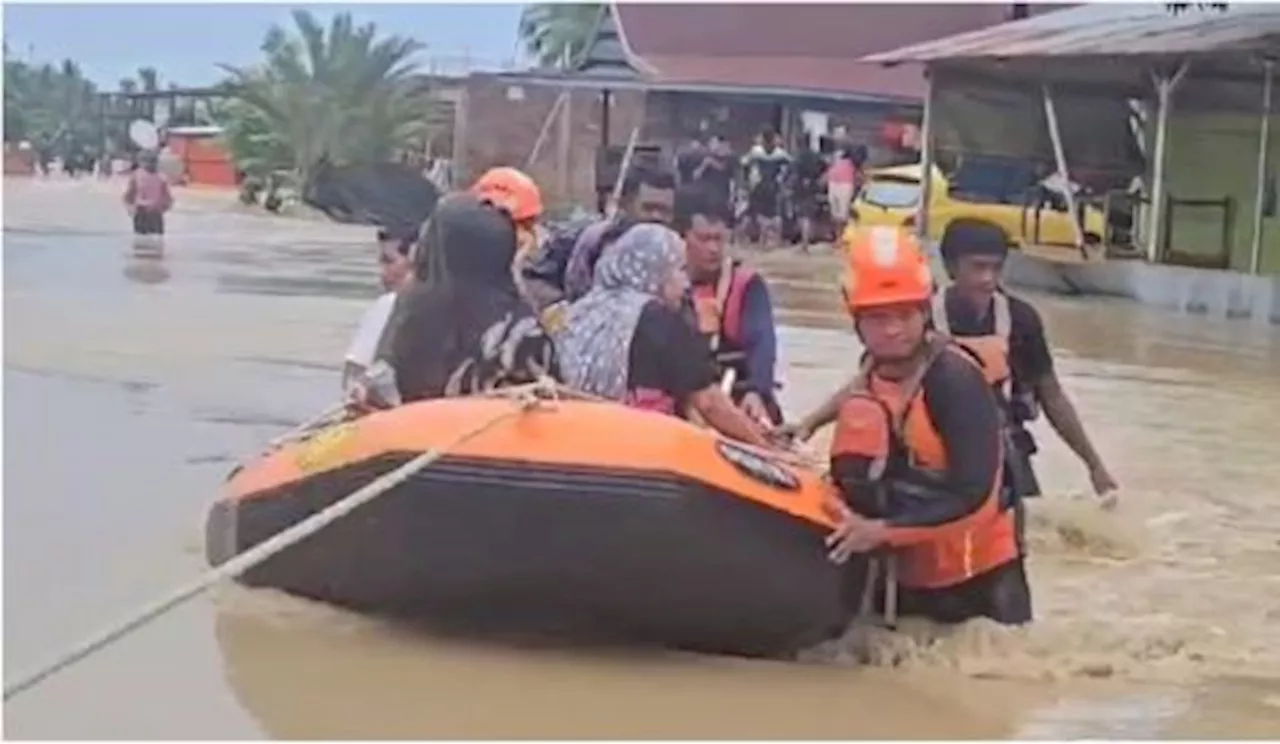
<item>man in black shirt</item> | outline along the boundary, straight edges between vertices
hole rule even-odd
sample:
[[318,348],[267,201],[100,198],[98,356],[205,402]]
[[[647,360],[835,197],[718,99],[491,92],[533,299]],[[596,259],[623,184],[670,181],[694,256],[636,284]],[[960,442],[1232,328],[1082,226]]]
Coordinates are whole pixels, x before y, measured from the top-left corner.
[[822,156],[807,143],[797,154],[792,172],[792,195],[799,224],[802,250],[807,251],[813,239],[817,224],[825,217],[824,190],[823,180],[827,165]]
[[781,240],[783,186],[788,178],[788,170],[791,163],[790,155],[782,148],[778,136],[767,130],[761,137],[761,145],[755,147],[744,157],[743,162],[748,191],[748,216],[758,231],[760,244],[767,248],[774,247]]
[[674,159],[675,169],[679,185],[685,185],[695,182],[697,178],[696,174],[702,169],[704,161],[708,155],[708,151],[701,141],[694,139],[677,151]]
[[700,169],[694,173],[696,182],[699,186],[723,201],[732,216],[732,184],[735,166],[732,150],[727,140],[718,135],[713,135],[709,140],[706,154]]
[[1017,458],[1010,463],[1010,476],[1020,497],[1039,495],[1039,489],[1029,459],[1038,449],[1025,425],[1036,418],[1042,407],[1051,426],[1087,467],[1093,489],[1100,498],[1111,500],[1117,485],[1091,441],[1056,373],[1042,319],[1032,305],[1006,292],[999,284],[1010,241],[1002,227],[981,219],[962,218],[950,222],[943,236],[940,249],[953,284],[936,294],[933,304],[933,323],[939,330],[959,338],[997,337],[1007,344],[1011,380],[1005,395]]
[[[933,300],[932,319],[935,328],[964,341],[968,346],[989,338],[1005,345],[1011,379],[1001,392],[1010,435],[1007,477],[1016,496],[1024,499],[1041,493],[1030,460],[1038,449],[1026,426],[1043,409],[1051,426],[1086,465],[1094,492],[1109,506],[1114,502],[1117,483],[1093,446],[1072,403],[1057,377],[1041,317],[1032,305],[1003,291],[999,282],[1010,239],[998,225],[979,219],[962,218],[950,222],[942,238],[941,253],[955,284],[939,292]],[[806,439],[834,419],[841,403],[849,392],[843,389],[796,424],[780,428],[780,433]]]

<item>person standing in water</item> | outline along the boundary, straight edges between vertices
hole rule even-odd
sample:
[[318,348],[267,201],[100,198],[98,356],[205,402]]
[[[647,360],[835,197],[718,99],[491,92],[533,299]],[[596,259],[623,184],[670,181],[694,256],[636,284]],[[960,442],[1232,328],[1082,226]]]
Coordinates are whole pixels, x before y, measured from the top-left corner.
[[[1008,438],[1008,479],[1018,499],[1039,495],[1040,487],[1031,465],[1031,457],[1038,449],[1026,426],[1043,409],[1052,427],[1085,465],[1094,491],[1108,506],[1114,502],[1117,483],[1089,438],[1057,375],[1042,319],[1032,305],[1007,293],[1000,285],[1000,277],[1008,253],[1009,239],[1001,227],[981,219],[963,218],[948,223],[939,248],[954,285],[939,291],[931,302],[932,322],[938,331],[955,337],[970,347],[997,346],[1003,350],[1009,378],[997,385],[1005,415]],[[793,426],[783,428],[782,432],[805,440],[833,420],[846,391],[841,390]]]
[[158,161],[155,153],[151,151],[143,151],[138,158],[139,167],[132,171],[122,200],[132,216],[134,236],[163,236],[165,229],[164,215],[173,206],[173,198],[168,182],[158,171]]
[[844,299],[866,352],[854,382],[843,393],[831,448],[831,475],[843,499],[832,504],[840,525],[828,540],[833,561],[843,562],[853,554],[875,551],[865,576],[850,576],[861,583],[862,611],[879,608],[891,624],[900,613],[952,624],[983,616],[1005,625],[1032,621],[1031,595],[1017,534],[1017,518],[1004,481],[1001,408],[990,386],[1003,377],[1001,357],[977,353],[928,328],[933,283],[926,260],[914,235],[891,227],[877,227],[853,239],[843,284]]
[[1011,239],[1000,226],[982,219],[966,218],[951,221],[945,231],[939,248],[952,284],[937,293],[932,302],[933,324],[939,331],[965,341],[989,339],[1006,350],[1010,375],[1002,390],[1011,437],[1010,475],[1019,497],[1040,496],[1040,488],[1031,465],[1031,457],[1039,450],[1027,426],[1043,411],[1052,428],[1085,465],[1095,494],[1110,504],[1118,486],[1089,437],[1056,372],[1042,317],[1031,304],[1005,291],[1000,282]]

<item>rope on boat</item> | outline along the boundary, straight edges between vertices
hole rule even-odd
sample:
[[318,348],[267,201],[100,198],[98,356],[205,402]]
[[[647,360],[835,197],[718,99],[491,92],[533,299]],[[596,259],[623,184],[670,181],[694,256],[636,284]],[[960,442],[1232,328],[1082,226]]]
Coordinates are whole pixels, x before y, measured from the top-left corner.
[[[604,402],[604,398],[568,389],[547,377],[535,383],[497,391],[481,397],[508,399],[517,405],[463,433],[444,446],[426,451],[398,468],[385,474],[349,495],[203,574],[194,580],[145,605],[138,611],[72,647],[40,667],[5,685],[3,698],[6,702],[161,617],[224,580],[238,575],[312,536],[327,526],[376,499],[438,461],[450,451],[483,434],[499,424],[537,407],[546,400],[573,399]],[[297,430],[308,429],[334,413],[330,410],[301,426]],[[807,466],[814,465],[792,455],[792,464]]]
[[505,391],[499,397],[512,399],[516,406],[468,430],[444,446],[426,451],[398,468],[378,478],[351,494],[205,573],[193,581],[146,605],[134,614],[76,645],[37,669],[4,686],[3,700],[7,701],[106,647],[204,592],[223,580],[236,576],[310,537],[325,527],[384,494],[442,458],[450,451],[483,434],[499,424],[536,407],[546,398],[556,399],[563,391],[542,382]]

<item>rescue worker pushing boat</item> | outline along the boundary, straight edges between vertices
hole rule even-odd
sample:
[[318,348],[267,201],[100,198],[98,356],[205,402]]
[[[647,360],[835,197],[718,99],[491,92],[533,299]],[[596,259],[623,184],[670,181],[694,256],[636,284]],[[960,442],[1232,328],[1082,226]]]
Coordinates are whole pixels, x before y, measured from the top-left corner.
[[[964,347],[929,329],[930,300],[933,285],[926,260],[914,236],[893,228],[876,228],[861,234],[851,248],[843,286],[845,301],[867,352],[857,376],[844,392],[831,449],[831,474],[849,510],[829,540],[833,560],[845,561],[854,553],[878,551],[877,570],[862,578],[864,605],[879,604],[889,619],[898,612],[952,624],[983,616],[1008,625],[1031,621],[1031,599],[1018,540],[1015,512],[1004,483],[1002,417],[992,386],[1007,378],[1006,358],[988,346]],[[881,588],[884,603],[875,602]]]
[[[939,249],[954,284],[937,292],[931,303],[933,327],[968,347],[1005,352],[1009,376],[994,386],[1005,414],[1007,446],[1007,479],[1017,498],[1037,496],[1041,490],[1030,463],[1038,447],[1026,426],[1037,417],[1042,407],[1051,426],[1087,467],[1092,487],[1106,506],[1114,503],[1116,482],[1094,448],[1054,369],[1054,363],[1041,317],[1031,304],[1006,292],[998,281],[1008,254],[1009,238],[999,226],[981,219],[961,218],[948,223]],[[841,390],[793,426],[785,427],[783,432],[804,440],[832,421],[847,390]]]

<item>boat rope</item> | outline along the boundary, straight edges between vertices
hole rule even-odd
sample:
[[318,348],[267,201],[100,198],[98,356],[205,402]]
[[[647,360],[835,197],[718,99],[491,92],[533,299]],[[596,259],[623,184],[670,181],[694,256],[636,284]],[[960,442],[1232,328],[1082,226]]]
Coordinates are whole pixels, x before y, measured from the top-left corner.
[[362,506],[371,502],[439,460],[452,450],[485,433],[501,423],[539,406],[546,399],[557,399],[566,393],[563,389],[540,382],[503,391],[493,397],[511,398],[516,405],[466,431],[441,447],[430,449],[322,510],[291,526],[184,585],[145,605],[134,613],[74,646],[38,668],[5,685],[3,699],[7,701],[39,684],[59,672],[87,658],[204,592],[223,580],[234,577],[258,565],[286,549],[297,544]]
[[[443,446],[426,451],[347,496],[273,536],[142,607],[127,617],[72,647],[36,669],[5,685],[3,699],[7,701],[33,688],[58,673],[93,655],[203,593],[222,581],[237,576],[310,537],[329,525],[381,496],[438,461],[452,450],[485,433],[501,423],[550,401],[573,399],[597,402],[609,402],[602,398],[565,387],[547,376],[531,384],[497,390],[478,396],[511,400],[515,406],[464,432]],[[289,433],[307,431],[336,413],[338,409],[331,409]],[[784,458],[797,465],[813,465],[793,456]],[[283,443],[289,437],[280,437],[276,442]]]

